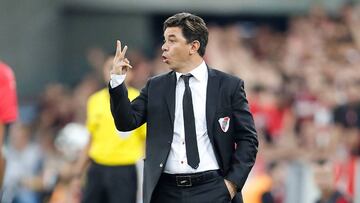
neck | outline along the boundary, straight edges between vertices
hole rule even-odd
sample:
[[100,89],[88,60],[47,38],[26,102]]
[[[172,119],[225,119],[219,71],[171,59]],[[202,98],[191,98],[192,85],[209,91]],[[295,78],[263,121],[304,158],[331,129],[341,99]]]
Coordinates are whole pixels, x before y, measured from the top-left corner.
[[202,63],[203,59],[201,56],[194,56],[193,58],[188,61],[185,62],[183,66],[184,67],[180,67],[174,70],[177,72],[182,73],[188,73],[192,71],[192,70],[196,68]]
[[335,191],[331,190],[323,190],[322,193],[322,199],[324,200],[328,200]]

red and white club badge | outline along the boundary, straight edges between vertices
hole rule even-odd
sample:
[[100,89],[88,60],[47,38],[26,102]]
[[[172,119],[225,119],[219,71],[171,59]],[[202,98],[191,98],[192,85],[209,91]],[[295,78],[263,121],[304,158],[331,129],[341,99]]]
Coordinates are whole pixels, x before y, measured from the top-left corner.
[[223,117],[225,118],[220,118],[218,121],[223,132],[227,132],[229,128],[230,120],[230,118],[228,117]]

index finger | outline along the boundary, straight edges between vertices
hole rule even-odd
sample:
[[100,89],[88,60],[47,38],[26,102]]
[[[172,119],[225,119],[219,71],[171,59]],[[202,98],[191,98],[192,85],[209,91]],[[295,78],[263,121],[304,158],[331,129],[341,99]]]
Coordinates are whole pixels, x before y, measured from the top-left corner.
[[122,41],[118,40],[116,42],[116,51],[115,58],[117,58],[121,57],[121,42]]
[[128,48],[127,45],[125,45],[123,51],[122,50],[121,55],[124,59],[125,55],[125,54]]

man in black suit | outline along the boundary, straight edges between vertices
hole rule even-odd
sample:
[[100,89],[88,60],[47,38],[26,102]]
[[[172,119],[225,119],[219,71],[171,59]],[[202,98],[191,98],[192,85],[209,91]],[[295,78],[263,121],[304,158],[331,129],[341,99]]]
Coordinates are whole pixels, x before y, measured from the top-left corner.
[[117,129],[121,131],[130,131],[147,122],[146,155],[144,163],[144,203],[188,202],[186,203],[214,202],[242,202],[241,190],[255,161],[258,144],[257,137],[252,116],[249,109],[244,89],[244,83],[241,79],[207,67],[203,59],[208,38],[208,31],[205,23],[201,18],[189,13],[179,13],[168,18],[164,23],[163,61],[171,68],[171,72],[151,78],[136,99],[130,102],[127,96],[127,90],[123,82],[127,70],[132,67],[125,57],[127,46],[122,49],[120,41],[117,41],[117,50],[113,65],[109,90],[111,98],[111,110]]

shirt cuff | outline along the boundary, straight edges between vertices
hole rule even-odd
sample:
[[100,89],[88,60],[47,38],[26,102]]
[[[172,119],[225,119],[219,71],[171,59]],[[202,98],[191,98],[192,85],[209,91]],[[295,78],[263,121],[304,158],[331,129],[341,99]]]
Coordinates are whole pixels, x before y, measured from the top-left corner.
[[124,81],[126,77],[126,74],[123,75],[111,74],[110,77],[111,78],[110,83],[111,88],[114,88],[122,84]]

